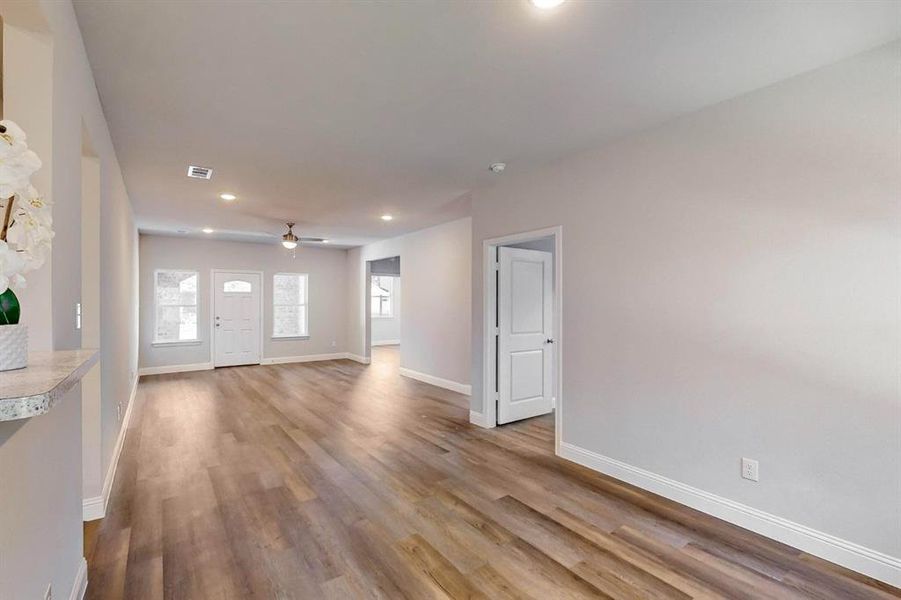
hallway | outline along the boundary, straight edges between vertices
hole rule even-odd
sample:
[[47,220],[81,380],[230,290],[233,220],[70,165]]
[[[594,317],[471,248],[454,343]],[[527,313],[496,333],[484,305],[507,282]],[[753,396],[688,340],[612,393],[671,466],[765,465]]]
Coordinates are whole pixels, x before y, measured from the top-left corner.
[[107,518],[88,528],[89,598],[417,598],[444,597],[624,598],[751,597],[889,598],[870,580],[553,457],[552,419],[541,418],[487,431],[467,424],[468,397],[400,377],[390,366],[397,349],[376,347],[375,368],[347,361],[243,367],[143,378]]

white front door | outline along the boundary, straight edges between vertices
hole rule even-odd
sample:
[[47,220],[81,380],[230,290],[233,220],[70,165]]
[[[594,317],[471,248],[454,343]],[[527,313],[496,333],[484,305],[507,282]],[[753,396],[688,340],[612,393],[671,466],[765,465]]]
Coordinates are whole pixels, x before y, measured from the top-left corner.
[[214,367],[252,364],[259,364],[261,360],[261,275],[257,273],[215,271],[213,278],[213,349]]
[[553,407],[553,255],[549,252],[503,247],[499,247],[498,278],[498,362],[497,366],[498,400],[497,423],[501,424],[549,413]]

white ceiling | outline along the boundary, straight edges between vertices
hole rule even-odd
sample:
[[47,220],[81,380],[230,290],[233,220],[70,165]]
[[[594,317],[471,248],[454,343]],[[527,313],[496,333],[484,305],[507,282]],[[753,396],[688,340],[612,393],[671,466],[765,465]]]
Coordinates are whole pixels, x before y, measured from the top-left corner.
[[[196,233],[207,225],[235,240],[282,234],[284,220],[298,221],[298,235],[323,237],[351,246],[468,215],[468,191],[493,181],[487,165],[503,160],[511,171],[522,170],[849,56],[901,36],[899,2],[640,2],[570,1],[553,11],[540,13],[524,0],[469,2],[213,2],[76,0],[76,12],[141,231]],[[190,180],[184,174],[190,163],[214,168],[213,181]],[[228,206],[216,198],[221,191],[235,192],[241,200]],[[389,224],[378,219],[386,211],[397,217]]]

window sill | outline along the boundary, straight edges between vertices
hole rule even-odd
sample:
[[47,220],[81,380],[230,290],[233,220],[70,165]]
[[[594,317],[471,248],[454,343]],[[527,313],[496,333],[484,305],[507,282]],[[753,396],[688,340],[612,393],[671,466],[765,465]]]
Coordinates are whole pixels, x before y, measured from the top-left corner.
[[301,341],[310,339],[310,335],[305,335],[303,336],[272,336],[271,339],[273,341]]
[[202,340],[186,340],[166,342],[156,341],[152,342],[152,347],[158,347],[181,346],[194,346],[202,344]]

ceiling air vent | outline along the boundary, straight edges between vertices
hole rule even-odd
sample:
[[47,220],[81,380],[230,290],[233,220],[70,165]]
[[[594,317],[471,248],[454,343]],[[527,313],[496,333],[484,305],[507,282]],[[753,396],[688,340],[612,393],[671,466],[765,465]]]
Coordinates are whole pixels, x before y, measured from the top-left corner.
[[190,165],[187,170],[187,176],[193,178],[205,179],[207,180],[211,179],[212,173],[212,168]]

